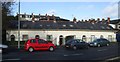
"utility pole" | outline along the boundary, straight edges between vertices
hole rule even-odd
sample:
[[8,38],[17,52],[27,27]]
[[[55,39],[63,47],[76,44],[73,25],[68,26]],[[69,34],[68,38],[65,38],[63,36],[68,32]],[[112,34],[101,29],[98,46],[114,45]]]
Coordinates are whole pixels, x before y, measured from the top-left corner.
[[18,49],[20,49],[20,0],[19,0],[18,11]]

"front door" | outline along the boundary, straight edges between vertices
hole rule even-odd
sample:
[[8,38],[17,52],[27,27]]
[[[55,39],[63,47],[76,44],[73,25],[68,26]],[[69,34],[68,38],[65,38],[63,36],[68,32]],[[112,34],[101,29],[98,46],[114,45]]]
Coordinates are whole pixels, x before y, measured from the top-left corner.
[[64,36],[60,35],[59,40],[59,45],[61,46],[63,43],[63,37]]

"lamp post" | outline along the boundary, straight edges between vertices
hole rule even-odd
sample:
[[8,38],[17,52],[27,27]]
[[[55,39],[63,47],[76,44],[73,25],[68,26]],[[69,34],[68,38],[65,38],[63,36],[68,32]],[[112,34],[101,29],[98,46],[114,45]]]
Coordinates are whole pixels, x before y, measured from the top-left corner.
[[20,0],[19,0],[18,11],[18,49],[20,49]]

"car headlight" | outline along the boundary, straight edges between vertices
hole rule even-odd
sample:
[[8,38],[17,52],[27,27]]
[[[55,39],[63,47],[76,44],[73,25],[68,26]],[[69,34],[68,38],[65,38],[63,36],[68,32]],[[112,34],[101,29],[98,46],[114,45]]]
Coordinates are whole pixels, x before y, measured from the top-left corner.
[[94,45],[97,45],[97,43],[94,43]]

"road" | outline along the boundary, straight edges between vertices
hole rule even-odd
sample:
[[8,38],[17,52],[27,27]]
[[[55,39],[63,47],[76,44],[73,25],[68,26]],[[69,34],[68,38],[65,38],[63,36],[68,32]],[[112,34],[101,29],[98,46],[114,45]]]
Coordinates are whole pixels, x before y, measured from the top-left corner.
[[80,49],[75,51],[73,50],[66,50],[66,49],[62,47],[58,47],[54,52],[44,51],[36,51],[31,53],[23,50],[22,48],[20,51],[16,51],[10,52],[6,54],[3,54],[2,59],[3,57],[3,61],[14,60],[106,60],[114,57],[118,57],[118,53],[120,49],[118,49],[118,44],[111,44],[110,46],[98,47],[91,47],[88,49]]

